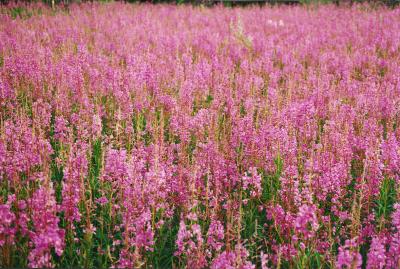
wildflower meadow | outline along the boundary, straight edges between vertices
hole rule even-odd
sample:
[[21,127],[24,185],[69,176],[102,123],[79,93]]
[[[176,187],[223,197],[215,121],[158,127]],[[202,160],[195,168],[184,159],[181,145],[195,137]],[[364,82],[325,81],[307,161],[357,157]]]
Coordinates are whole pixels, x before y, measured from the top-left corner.
[[160,4],[128,4],[113,2],[74,4],[53,9],[40,3],[25,5],[12,4],[0,6],[0,267],[59,268],[241,268],[365,268],[369,269],[400,268],[400,8],[359,4],[348,6],[322,5],[226,7]]

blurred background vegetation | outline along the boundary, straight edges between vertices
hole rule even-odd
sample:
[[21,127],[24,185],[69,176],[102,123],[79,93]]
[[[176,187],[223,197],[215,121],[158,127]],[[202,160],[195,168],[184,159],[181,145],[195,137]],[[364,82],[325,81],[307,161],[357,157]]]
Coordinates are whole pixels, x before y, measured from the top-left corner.
[[[386,5],[392,7],[400,4],[400,0],[122,0],[123,2],[132,3],[144,2],[151,3],[160,3],[183,4],[203,5],[210,6],[217,4],[222,4],[226,6],[231,6],[260,5],[299,5],[322,4],[351,5],[357,3],[367,3],[373,5]],[[95,2],[112,2],[117,0],[18,0],[0,0],[0,4],[17,3],[34,3],[41,2],[50,6],[59,5],[67,6],[72,3]]]

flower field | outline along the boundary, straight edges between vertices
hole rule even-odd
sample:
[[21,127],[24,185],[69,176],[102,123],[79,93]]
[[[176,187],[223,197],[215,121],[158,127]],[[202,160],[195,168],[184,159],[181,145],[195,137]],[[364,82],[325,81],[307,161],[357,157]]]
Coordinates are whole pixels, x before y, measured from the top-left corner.
[[0,267],[63,268],[355,268],[400,268],[400,9],[356,5],[351,7],[323,6],[255,6],[238,8],[110,3],[72,5],[67,9],[54,10],[38,4],[18,9],[7,6],[0,6]]

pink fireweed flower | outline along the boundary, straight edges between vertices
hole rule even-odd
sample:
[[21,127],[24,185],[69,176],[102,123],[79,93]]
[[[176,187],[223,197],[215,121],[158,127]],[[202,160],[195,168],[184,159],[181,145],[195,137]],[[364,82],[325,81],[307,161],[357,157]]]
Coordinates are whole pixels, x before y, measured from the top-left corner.
[[337,259],[336,267],[341,269],[344,268],[361,268],[362,263],[362,259],[361,255],[358,251],[358,247],[357,238],[355,238],[350,240],[346,240],[345,245],[339,247],[339,251]]
[[101,197],[97,199],[96,198],[96,203],[98,203],[100,205],[106,205],[104,204],[108,203],[108,199],[105,197],[103,196]]
[[87,234],[91,234],[91,235],[96,233],[97,228],[92,224],[90,224],[90,226],[84,229],[83,230],[84,233]]
[[201,250],[203,249],[204,241],[202,234],[201,228],[199,224],[195,223],[187,227],[183,218],[180,222],[180,225],[176,242],[178,248],[174,255],[177,256],[184,255],[187,260],[188,266],[192,268],[203,268],[206,264],[206,257],[205,253]]
[[385,267],[386,256],[385,243],[385,238],[374,237],[372,240],[369,252],[368,251],[367,268],[371,269],[373,268],[380,269]]
[[387,266],[391,268],[395,268],[399,266],[400,264],[400,255],[399,257],[400,249],[400,204],[396,203],[394,206],[394,211],[392,215],[392,223],[393,235],[390,237],[388,237],[389,249],[387,255]]
[[51,256],[51,250],[54,249],[56,254],[61,257],[64,249],[64,237],[65,231],[58,227],[59,220],[56,214],[57,205],[54,196],[54,190],[50,184],[48,187],[42,186],[34,193],[30,201],[30,205],[32,209],[32,214],[31,218],[33,222],[33,226],[34,230],[30,232],[30,237],[34,246],[34,248],[30,251],[28,259],[29,259],[29,266],[35,268],[50,267],[54,267]]
[[81,197],[83,179],[87,176],[88,170],[88,163],[86,155],[86,144],[80,144],[82,145],[77,144],[72,146],[69,158],[66,165],[64,169],[64,179],[62,192],[63,200],[61,206],[61,211],[64,211],[65,217],[69,224],[71,229],[74,229],[73,221],[79,222],[81,217],[78,207],[79,202]]
[[92,134],[94,138],[96,138],[100,136],[102,131],[102,124],[100,116],[98,114],[94,114],[93,116],[92,123]]
[[241,244],[237,244],[234,251],[225,251],[223,252],[217,257],[212,261],[211,268],[214,269],[220,268],[229,269],[239,268],[242,269],[255,269],[255,265],[253,264],[249,261],[247,259],[249,255],[246,249]]
[[246,174],[242,179],[243,189],[245,190],[250,189],[250,193],[251,197],[256,197],[260,196],[262,192],[261,183],[262,180],[260,175],[255,167],[251,167]]
[[0,76],[0,107],[7,106],[9,106],[13,103],[11,102],[15,97],[15,93],[12,89],[7,81],[3,80],[2,76],[1,78]]
[[9,196],[7,203],[5,204],[1,204],[0,207],[0,247],[1,247],[6,244],[10,245],[11,244],[15,244],[14,239],[16,231],[15,223],[16,219],[16,215],[12,212],[11,208],[12,198],[11,200]]
[[211,248],[213,251],[217,251],[217,252],[221,250],[223,246],[224,232],[224,227],[222,223],[220,221],[216,220],[212,220],[207,233],[207,243]]
[[264,254],[263,250],[262,252],[261,250],[260,256],[261,264],[261,268],[264,269],[268,269],[269,267],[267,266],[268,260],[268,256],[269,258],[268,254]]
[[67,126],[67,121],[61,116],[55,118],[54,137],[60,141],[64,143],[66,143],[69,136],[69,129]]
[[299,234],[301,234],[307,239],[313,237],[319,226],[318,221],[316,214],[316,206],[314,205],[307,205],[305,204],[300,207],[294,222],[296,230]]

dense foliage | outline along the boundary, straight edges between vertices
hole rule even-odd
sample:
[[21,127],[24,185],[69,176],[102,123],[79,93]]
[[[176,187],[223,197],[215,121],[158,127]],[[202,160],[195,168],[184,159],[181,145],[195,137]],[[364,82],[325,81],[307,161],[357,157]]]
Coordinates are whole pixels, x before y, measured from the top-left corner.
[[317,8],[289,7],[212,8],[164,5],[128,5],[114,4],[71,5],[69,12],[52,10],[36,4],[27,11],[30,16],[15,16],[4,6],[0,16],[0,267],[92,267],[283,268],[400,268],[400,9],[322,6]]

